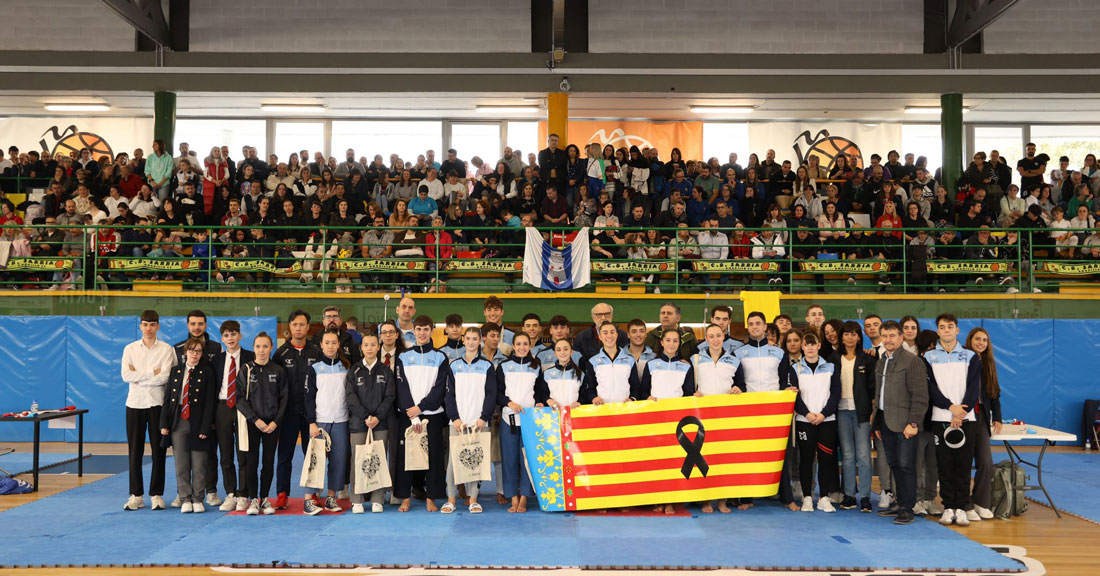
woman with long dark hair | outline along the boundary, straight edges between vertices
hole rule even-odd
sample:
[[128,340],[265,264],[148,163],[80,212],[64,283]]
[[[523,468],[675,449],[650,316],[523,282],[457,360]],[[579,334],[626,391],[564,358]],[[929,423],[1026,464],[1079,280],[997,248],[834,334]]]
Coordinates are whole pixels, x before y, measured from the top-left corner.
[[984,328],[978,327],[968,332],[965,347],[979,355],[981,366],[981,390],[977,407],[978,427],[978,436],[974,441],[974,457],[976,469],[972,491],[973,510],[982,519],[989,519],[993,518],[991,498],[993,466],[990,445],[990,435],[1000,433],[1002,426],[999,381],[993,347],[988,333]]

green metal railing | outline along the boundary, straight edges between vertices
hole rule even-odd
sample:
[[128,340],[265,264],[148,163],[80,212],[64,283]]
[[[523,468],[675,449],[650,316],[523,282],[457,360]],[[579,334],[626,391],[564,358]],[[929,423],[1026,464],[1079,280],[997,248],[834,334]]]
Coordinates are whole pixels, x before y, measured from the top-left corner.
[[[147,289],[377,292],[402,291],[539,291],[521,282],[526,230],[512,227],[416,228],[416,239],[405,241],[405,232],[388,227],[256,227],[72,225],[7,225],[0,227],[0,287],[24,289]],[[754,244],[734,244],[734,257],[703,259],[707,247],[696,244],[702,228],[653,228],[658,234],[682,238],[659,244],[645,241],[644,231],[620,228],[611,237],[605,229],[592,228],[592,287],[666,293],[734,292],[747,289],[769,289],[795,293],[896,293],[1051,291],[1083,286],[1100,286],[1100,243],[1082,246],[1094,230],[1065,230],[1079,238],[1076,246],[1053,241],[1048,230],[1004,229],[954,229],[961,241],[988,232],[988,244],[980,257],[973,245],[934,246],[935,254],[923,260],[906,247],[917,229],[859,229],[866,235],[857,240],[852,229],[744,229],[746,236],[769,231],[782,235],[774,256],[753,253]],[[539,226],[539,232],[556,245],[568,242],[577,229]],[[362,235],[396,238],[379,247],[361,242]],[[819,232],[847,233],[845,238],[819,243]],[[922,229],[940,242],[942,230]],[[484,244],[469,240],[486,237]],[[450,245],[440,238],[453,237]]]

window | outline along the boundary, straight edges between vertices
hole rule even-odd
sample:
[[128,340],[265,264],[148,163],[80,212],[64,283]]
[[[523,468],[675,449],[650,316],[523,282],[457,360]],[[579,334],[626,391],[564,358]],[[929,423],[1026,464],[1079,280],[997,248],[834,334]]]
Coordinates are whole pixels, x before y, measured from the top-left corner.
[[291,122],[277,121],[275,127],[275,148],[274,152],[278,157],[280,163],[285,162],[291,153],[296,154],[301,150],[307,150],[311,159],[314,152],[324,150],[325,143],[324,138],[324,122]]
[[1031,141],[1035,143],[1037,154],[1047,154],[1050,158],[1047,168],[1051,170],[1058,168],[1059,157],[1066,155],[1069,159],[1069,169],[1074,170],[1080,169],[1086,155],[1100,149],[1100,126],[1094,125],[1071,125],[1067,126],[1045,125],[1032,125],[1031,130]]
[[[524,163],[526,163],[526,155],[531,152],[538,153],[541,148],[539,141],[538,132],[539,126],[539,122],[513,122],[511,121],[507,123],[507,137],[506,146],[510,147],[514,150],[519,149]],[[494,164],[499,157],[493,159]]]
[[927,159],[927,169],[934,174],[936,170],[942,166],[942,138],[940,124],[902,124],[902,154],[913,152],[918,158],[924,155]]
[[[497,159],[501,157],[502,151],[499,123],[482,124],[466,123],[452,123],[451,128],[451,147],[457,151],[457,157],[467,162],[467,170],[473,170],[474,166],[470,162],[473,157],[478,156],[492,167]],[[446,157],[446,154],[439,156],[440,160]],[[537,152],[537,150],[530,150],[530,152]]]
[[385,164],[389,166],[389,154],[396,154],[407,163],[415,164],[419,155],[425,155],[427,150],[434,150],[437,163],[442,161],[446,156],[442,148],[442,121],[332,121],[332,155],[342,162],[348,149],[354,149],[356,158],[365,156],[370,162],[375,155],[382,155]]
[[255,146],[261,156],[266,146],[266,120],[217,119],[187,119],[181,118],[176,121],[175,134],[176,150],[170,150],[174,155],[178,153],[178,144],[186,141],[201,160],[207,156],[213,146],[228,146],[230,158],[236,161],[243,159],[241,150],[245,146]]
[[750,154],[749,131],[747,123],[712,123],[708,122],[703,124],[703,152],[704,160],[715,157],[723,164],[728,162],[729,153],[737,153],[739,165],[746,166]]

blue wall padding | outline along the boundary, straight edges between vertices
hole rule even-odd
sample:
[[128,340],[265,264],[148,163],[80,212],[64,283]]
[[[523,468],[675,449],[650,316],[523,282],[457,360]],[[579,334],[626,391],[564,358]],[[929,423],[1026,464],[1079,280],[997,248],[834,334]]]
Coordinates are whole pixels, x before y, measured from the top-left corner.
[[[1100,322],[1092,320],[1058,320],[1054,332],[1053,353],[1043,370],[1051,372],[1053,363],[1054,383],[1054,417],[1057,429],[1079,435],[1082,428],[1083,400],[1100,397],[1100,378],[1097,373],[1097,348],[1100,343]],[[1082,444],[1085,439],[1079,439]]]
[[[134,317],[75,317],[27,316],[23,317],[0,317],[0,340],[10,344],[0,347],[0,362],[10,369],[0,385],[0,413],[29,410],[32,399],[37,398],[41,409],[59,408],[68,404],[90,410],[85,419],[85,442],[125,442],[125,400],[129,386],[121,380],[121,356],[125,345],[140,338],[138,319]],[[253,337],[261,330],[274,337],[277,331],[277,319],[273,317],[241,317],[236,319],[242,326],[242,346],[250,350]],[[158,338],[174,345],[187,335],[185,317],[163,317]],[[1,423],[0,441],[30,441],[33,436],[33,426],[22,423]],[[49,430],[43,425],[43,441],[76,440],[76,431]],[[209,317],[207,333],[219,343],[218,327],[227,317]]]
[[[1016,419],[1041,426],[1070,430],[1056,423],[1053,407],[1055,403],[1056,377],[1052,365],[1052,354],[1056,354],[1055,335],[1058,331],[1055,326],[1064,320],[985,320],[983,326],[989,333],[997,362],[998,378],[1001,390],[1002,415],[1006,420]],[[1081,408],[1078,400],[1077,407],[1079,421]]]
[[[0,379],[0,413],[29,410],[33,400],[37,399],[41,408],[59,408],[65,405],[65,365],[67,342],[64,316],[0,316],[0,366],[4,367],[3,375]],[[21,423],[2,423],[0,427],[0,440],[11,441],[31,441],[33,437],[33,426]],[[41,437],[45,441],[60,441],[64,439],[63,432],[49,429],[43,424]]]

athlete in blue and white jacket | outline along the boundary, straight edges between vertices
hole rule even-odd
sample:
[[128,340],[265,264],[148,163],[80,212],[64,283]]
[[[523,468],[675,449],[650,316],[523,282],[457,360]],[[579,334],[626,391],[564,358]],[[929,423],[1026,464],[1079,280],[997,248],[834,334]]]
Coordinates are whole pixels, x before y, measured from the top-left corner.
[[[451,424],[450,436],[456,436],[470,428],[479,431],[488,427],[496,407],[497,397],[497,372],[491,363],[481,355],[479,350],[481,342],[480,330],[475,327],[468,327],[463,336],[465,354],[451,361],[444,404],[447,417]],[[444,513],[454,512],[456,496],[453,468],[448,458],[447,471],[447,503],[440,509]],[[470,513],[479,513],[483,510],[477,502],[479,482],[467,482],[465,486]]]
[[679,358],[679,352],[681,345],[681,337],[679,331],[670,330],[663,333],[660,342],[662,352],[646,363],[639,389],[638,399],[646,398],[657,400],[689,396],[693,395],[695,390],[695,378],[692,365],[689,361]]
[[803,494],[802,511],[811,513],[814,509],[812,500],[814,459],[817,458],[818,480],[821,495],[816,509],[826,512],[836,512],[828,494],[839,491],[837,450],[838,436],[837,412],[841,395],[840,371],[836,366],[819,356],[821,341],[815,332],[808,332],[803,336],[802,347],[803,356],[791,370],[798,375],[799,389],[795,404],[795,425],[799,455],[799,475]]
[[543,406],[535,398],[548,396],[548,389],[541,372],[539,363],[531,354],[531,338],[524,332],[515,335],[513,342],[513,354],[497,367],[498,386],[497,403],[501,408],[500,440],[503,494],[512,501],[511,512],[522,512],[526,510],[527,500],[535,495],[522,460],[523,446],[520,421],[520,414],[526,409]]
[[[418,316],[414,322],[415,344],[398,355],[394,371],[396,379],[399,416],[398,432],[400,445],[395,458],[397,474],[394,484],[394,495],[402,500],[401,508],[407,510],[414,476],[424,475],[427,489],[427,509],[432,512],[437,510],[433,500],[446,498],[446,463],[448,424],[443,407],[450,370],[446,355],[432,347],[431,336],[434,324],[428,316]],[[426,472],[405,472],[404,467],[404,438],[409,427],[419,430],[424,425],[427,431],[429,468]]]
[[598,405],[606,403],[623,402],[638,398],[640,382],[639,374],[635,368],[635,359],[624,349],[619,348],[617,344],[618,334],[617,328],[610,322],[606,322],[600,326],[599,335],[603,347],[593,356],[587,360],[580,396],[581,403]]
[[[705,328],[705,337],[700,353],[693,355],[692,362],[695,379],[695,395],[704,396],[743,392],[744,382],[737,379],[743,379],[743,373],[740,369],[740,361],[736,355],[726,349],[723,337],[729,338],[719,325],[711,324]],[[723,500],[721,506],[725,505]]]
[[561,339],[554,344],[554,361],[550,364],[545,364],[540,361],[543,372],[543,379],[546,384],[545,396],[540,396],[536,390],[536,401],[557,408],[564,406],[573,407],[579,405],[580,390],[584,373],[575,359],[577,353],[573,349],[569,340]]

